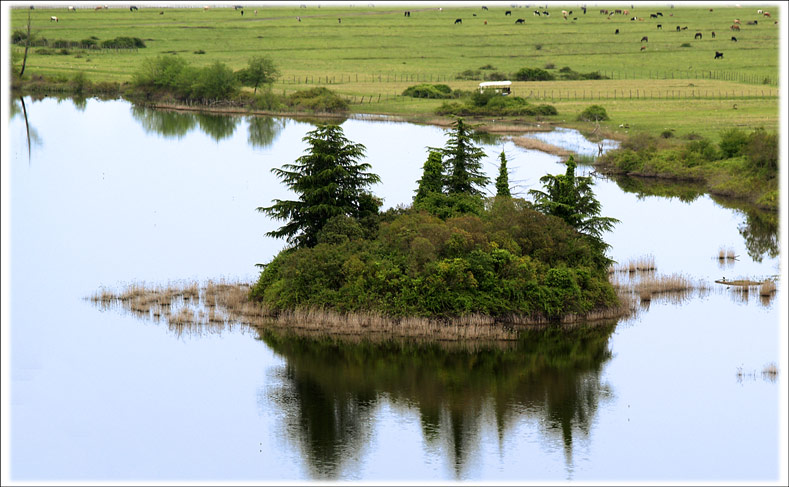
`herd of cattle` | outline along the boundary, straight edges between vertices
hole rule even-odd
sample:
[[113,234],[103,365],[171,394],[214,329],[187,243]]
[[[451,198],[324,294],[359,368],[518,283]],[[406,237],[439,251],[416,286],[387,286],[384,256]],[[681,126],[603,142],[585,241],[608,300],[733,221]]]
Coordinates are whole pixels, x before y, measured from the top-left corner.
[[[608,21],[615,15],[630,16],[630,9],[600,9],[599,14],[607,16]],[[734,19],[729,29],[734,32],[739,32],[741,28],[741,19]],[[542,10],[534,10],[533,15],[539,17],[549,17],[550,13],[546,7]],[[573,14],[573,10],[562,10],[561,14],[565,21]],[[760,9],[756,13],[766,18],[771,18],[771,12]],[[649,19],[658,19],[664,16],[662,12],[656,12],[649,15]],[[109,9],[109,5],[101,5],[93,7],[95,11]],[[687,26],[676,25],[676,33],[688,30]],[[519,18],[515,20],[515,25],[525,25],[525,18]],[[646,21],[643,17],[632,16],[629,21]],[[723,53],[716,50],[714,59],[723,59]],[[746,25],[758,26],[758,20],[746,21]],[[696,32],[693,40],[700,40],[703,36],[701,32]],[[241,10],[241,15],[244,15],[243,5],[235,5],[234,10]],[[639,43],[648,43],[648,36],[643,36]],[[139,10],[137,6],[132,5],[128,8],[132,12]],[[505,10],[504,16],[512,16],[512,10]],[[51,16],[50,21],[59,22],[59,17]],[[411,11],[404,11],[404,17],[411,17]],[[462,18],[456,18],[454,24],[462,24]],[[587,13],[587,7],[582,5],[581,9],[584,15]],[[656,24],[657,30],[663,30],[663,24]],[[732,35],[731,42],[737,42],[738,38]],[[68,11],[75,11],[76,7],[68,6]],[[715,31],[711,31],[711,38],[716,39]],[[618,27],[613,34],[617,35],[621,33]],[[642,45],[639,50],[646,51],[646,45]],[[482,11],[488,11],[487,6],[481,6]],[[210,6],[204,6],[204,10],[209,10]],[[297,17],[297,21],[301,22],[301,17]],[[306,8],[306,5],[300,5],[301,8]],[[579,17],[571,17],[575,21]],[[668,15],[673,18],[673,12]],[[257,9],[253,12],[257,16]],[[487,19],[483,22],[487,26]],[[159,13],[164,15],[164,10]],[[340,18],[337,23],[342,23]],[[713,12],[712,7],[708,11]],[[474,12],[473,16],[478,15]]]

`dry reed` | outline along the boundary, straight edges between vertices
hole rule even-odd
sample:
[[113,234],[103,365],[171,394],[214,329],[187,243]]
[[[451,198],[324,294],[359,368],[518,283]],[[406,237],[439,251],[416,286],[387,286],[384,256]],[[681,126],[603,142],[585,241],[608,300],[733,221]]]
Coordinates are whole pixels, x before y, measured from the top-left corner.
[[774,281],[768,279],[763,282],[760,287],[760,291],[759,292],[761,296],[768,297],[773,295],[776,291],[776,286]]
[[[517,327],[542,326],[553,322],[540,315],[510,316],[499,319],[484,315],[472,314],[453,319],[414,317],[388,317],[376,312],[354,313],[341,313],[316,308],[275,311],[248,299],[250,285],[246,283],[210,281],[201,287],[196,283],[171,283],[166,287],[148,287],[136,283],[115,294],[104,288],[89,298],[103,308],[117,305],[139,317],[165,321],[173,332],[180,336],[186,332],[192,333],[195,327],[205,326],[214,329],[233,323],[251,327],[287,329],[307,334],[335,336],[376,336],[384,338],[400,338],[436,341],[462,341],[466,340],[501,341],[515,340],[518,335]],[[585,314],[569,314],[560,321],[564,324],[583,323],[614,319],[632,314],[636,309],[632,299],[627,293],[620,293],[620,306],[594,310]]]
[[536,150],[559,156],[565,156],[576,155],[573,151],[568,150],[542,141],[532,137],[523,136],[521,137],[513,137],[512,140],[516,145],[526,149]]

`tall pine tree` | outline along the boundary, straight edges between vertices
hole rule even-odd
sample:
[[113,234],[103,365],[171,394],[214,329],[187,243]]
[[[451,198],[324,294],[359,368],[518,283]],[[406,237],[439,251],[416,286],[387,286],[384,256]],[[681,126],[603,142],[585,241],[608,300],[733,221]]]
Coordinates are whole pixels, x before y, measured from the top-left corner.
[[506,157],[504,151],[501,151],[500,157],[499,174],[495,182],[496,189],[497,191],[496,196],[512,197],[511,196],[509,185],[507,165]]
[[444,178],[441,152],[435,150],[431,150],[428,158],[423,167],[423,173],[422,177],[418,182],[418,187],[417,192],[414,198],[414,204],[418,204],[425,200],[428,195],[438,193],[442,193],[444,185]]
[[317,235],[328,219],[342,214],[358,219],[377,213],[381,201],[366,190],[371,185],[381,181],[378,175],[368,172],[370,164],[359,162],[365,151],[363,144],[356,144],[344,137],[342,129],[336,125],[319,125],[316,129],[307,133],[303,140],[310,145],[307,153],[294,162],[272,170],[289,188],[298,194],[298,200],[274,200],[273,206],[256,209],[276,219],[288,221],[284,226],[265,235],[276,237],[285,237],[294,247],[311,247],[317,243]]
[[449,195],[462,194],[473,196],[482,196],[484,187],[489,183],[489,178],[483,174],[481,160],[485,155],[484,151],[475,145],[471,137],[471,131],[460,117],[455,123],[449,139],[443,149],[439,149],[444,158],[444,164],[447,175],[446,185]]

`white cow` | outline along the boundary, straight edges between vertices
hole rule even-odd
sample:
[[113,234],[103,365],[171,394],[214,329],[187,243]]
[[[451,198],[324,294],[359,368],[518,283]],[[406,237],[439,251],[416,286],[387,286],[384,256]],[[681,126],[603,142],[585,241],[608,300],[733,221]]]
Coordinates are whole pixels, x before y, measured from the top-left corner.
[[51,16],[50,19],[50,21],[53,21],[58,22],[59,21],[58,17],[54,16]]

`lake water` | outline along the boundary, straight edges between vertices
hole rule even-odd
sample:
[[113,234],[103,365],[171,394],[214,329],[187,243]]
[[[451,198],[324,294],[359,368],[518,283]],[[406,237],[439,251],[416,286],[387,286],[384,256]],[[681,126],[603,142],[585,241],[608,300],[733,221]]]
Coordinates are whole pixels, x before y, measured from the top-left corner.
[[[653,254],[660,274],[682,273],[714,288],[679,300],[656,300],[631,319],[572,331],[536,333],[508,348],[479,350],[411,344],[337,344],[290,338],[238,326],[182,331],[117,310],[101,310],[84,299],[103,286],[118,288],[133,281],[161,285],[173,280],[256,279],[255,263],[268,262],[285,244],[263,235],[280,225],[254,210],[289,195],[270,169],[292,162],[306,150],[302,137],[314,127],[308,121],[167,113],[135,108],[123,101],[25,100],[31,149],[19,100],[13,101],[8,133],[9,155],[3,176],[9,178],[10,230],[10,333],[10,476],[13,481],[308,481],[312,480],[537,482],[558,481],[776,481],[779,477],[785,449],[785,366],[781,361],[783,282],[772,300],[715,287],[713,279],[779,275],[778,216],[705,196],[691,186],[662,187],[637,181],[596,179],[595,190],[605,214],[622,220],[607,237],[612,257],[620,261]],[[403,123],[351,120],[342,123],[346,137],[367,147],[367,159],[383,182],[373,189],[387,207],[410,203],[429,148],[445,145],[444,129]],[[541,175],[565,172],[557,157],[519,148],[507,139],[484,138],[485,168],[495,178],[498,153],[506,152],[517,194],[538,186]],[[721,246],[733,248],[739,260],[726,266],[716,259]],[[768,363],[779,365],[778,381],[761,374]]]

